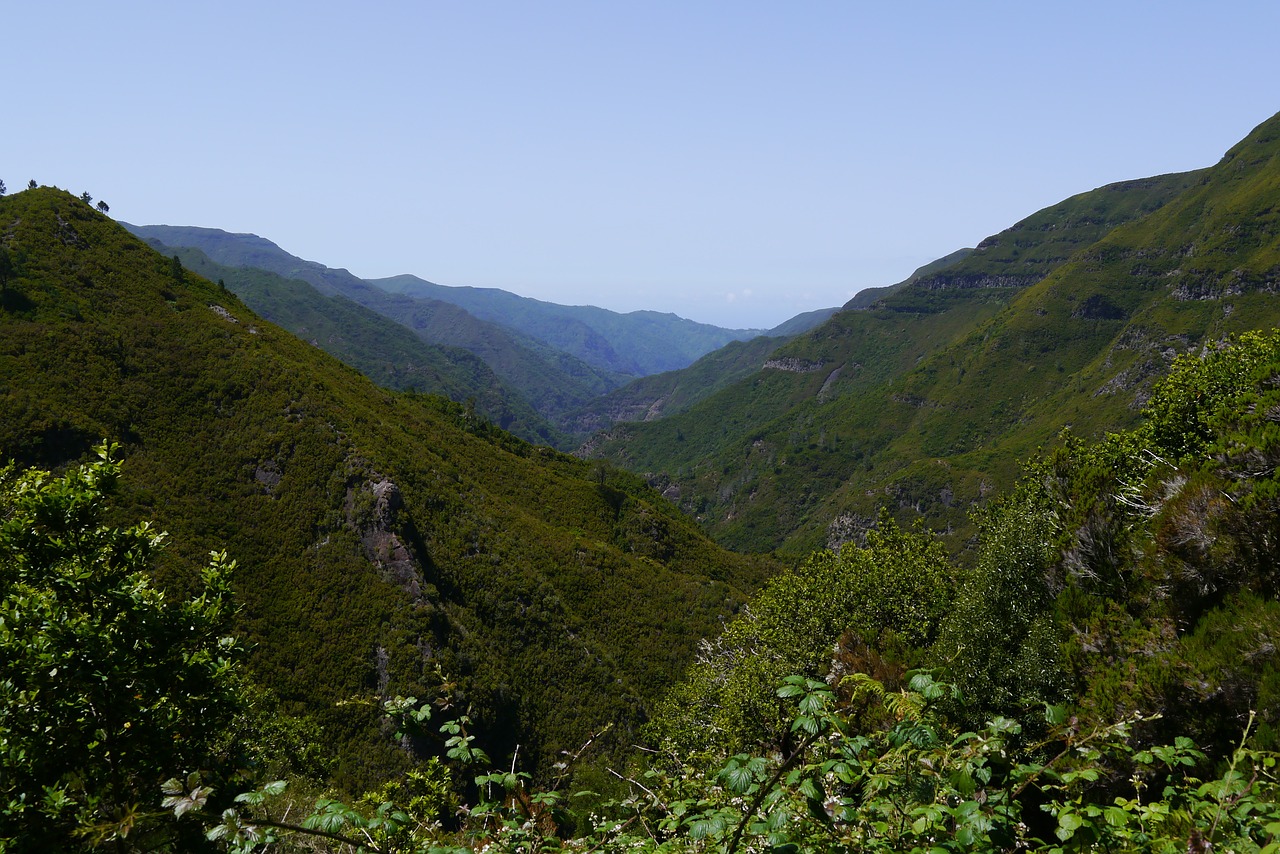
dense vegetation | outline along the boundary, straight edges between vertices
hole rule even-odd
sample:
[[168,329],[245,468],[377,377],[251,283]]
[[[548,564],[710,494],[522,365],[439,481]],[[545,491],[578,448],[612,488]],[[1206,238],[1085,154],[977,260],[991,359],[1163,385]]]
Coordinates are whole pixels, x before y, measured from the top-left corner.
[[460,700],[473,708],[477,733],[495,753],[520,747],[521,766],[544,775],[559,754],[611,721],[619,745],[688,662],[698,639],[713,632],[773,570],[769,563],[725,553],[635,476],[525,444],[441,397],[381,390],[354,371],[252,314],[235,296],[159,254],[80,200],[49,187],[0,198],[0,242],[13,265],[0,296],[0,454],[19,463],[59,467],[82,458],[103,438],[119,443],[124,486],[111,504],[109,520],[153,520],[176,544],[157,561],[157,582],[176,596],[192,590],[209,550],[225,550],[239,562],[237,630],[249,648],[248,668],[283,714],[309,723],[327,738],[328,780],[360,789],[404,767],[404,757],[380,732],[377,697],[425,692],[440,665],[459,683]]
[[[304,780],[271,780],[261,771],[268,743],[238,782],[226,776],[225,721],[189,720],[207,754],[194,757],[140,749],[112,768],[126,788],[150,785],[164,812],[95,799],[103,757],[130,740],[127,722],[54,766],[41,765],[8,722],[31,719],[27,733],[60,713],[58,706],[28,707],[11,690],[0,736],[9,765],[55,794],[28,808],[13,787],[0,832],[14,851],[33,850],[36,838],[69,847],[108,841],[125,850],[196,844],[192,833],[239,851],[266,849],[464,852],[474,850],[1093,851],[1274,851],[1280,848],[1280,669],[1274,642],[1279,626],[1276,520],[1280,495],[1280,333],[1248,336],[1180,362],[1154,393],[1141,426],[1091,445],[1075,440],[1031,463],[1021,484],[982,513],[978,560],[969,571],[951,566],[939,542],[924,531],[904,532],[884,515],[863,545],[815,554],[805,565],[776,579],[711,645],[647,730],[648,748],[617,768],[625,788],[611,796],[538,784],[481,751],[451,685],[438,685],[430,702],[393,697],[383,707],[402,745],[439,745],[402,779],[355,799],[311,798]],[[102,491],[114,481],[115,467],[100,461],[53,481],[39,472],[5,480],[6,524],[0,542],[21,573],[5,577],[25,598],[64,608],[56,593],[95,582],[100,596],[161,605],[137,570],[149,550],[129,550],[126,570],[97,577],[83,567],[110,560],[146,529],[107,530],[97,523]],[[133,694],[141,676],[155,673],[127,644],[152,628],[125,621],[117,643],[92,660],[120,676],[109,684],[118,718],[142,717],[184,672],[160,670],[160,685]],[[198,600],[157,614],[152,625],[183,625],[199,612],[215,626],[227,590],[217,557]],[[233,676],[235,643],[193,630],[184,660]],[[77,658],[77,641],[54,633],[41,643],[13,642],[41,654],[26,670]],[[212,700],[234,708],[244,689],[203,676]],[[262,733],[262,717],[238,724],[241,732]],[[166,761],[175,774],[156,784]]]
[[465,349],[432,345],[402,325],[394,323],[340,295],[325,296],[304,280],[290,279],[252,267],[238,267],[216,264],[198,249],[169,247],[153,239],[147,242],[163,255],[177,256],[186,269],[224,285],[257,314],[324,350],[386,388],[438,394],[463,405],[473,406],[477,414],[505,430],[536,444],[559,446],[567,441],[516,391],[499,379],[478,356]]

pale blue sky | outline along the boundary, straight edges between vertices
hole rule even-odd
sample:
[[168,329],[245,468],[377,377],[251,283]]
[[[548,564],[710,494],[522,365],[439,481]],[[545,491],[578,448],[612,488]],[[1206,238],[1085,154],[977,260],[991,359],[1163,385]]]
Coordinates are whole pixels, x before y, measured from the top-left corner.
[[627,310],[650,308],[727,326],[771,326],[801,311],[841,304],[860,288],[897,282],[917,266],[982,238],[1059,199],[1117,180],[1206,166],[1280,107],[1280,2],[867,3],[845,2],[417,2],[13,3],[2,11],[0,176],[14,192],[31,178],[106,200],[114,217],[141,224],[199,225],[261,234],[295,254],[371,278],[409,272],[443,284],[499,287],[541,299]]

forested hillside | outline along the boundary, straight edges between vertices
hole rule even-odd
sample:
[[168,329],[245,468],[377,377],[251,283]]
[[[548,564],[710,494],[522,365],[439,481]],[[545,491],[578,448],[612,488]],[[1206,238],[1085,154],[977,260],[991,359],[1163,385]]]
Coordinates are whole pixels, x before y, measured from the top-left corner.
[[[819,553],[774,581],[700,653],[687,681],[669,695],[630,756],[615,755],[613,795],[563,784],[590,744],[565,754],[565,773],[542,784],[478,749],[454,684],[434,685],[431,702],[388,697],[383,707],[401,745],[416,737],[439,750],[402,777],[354,799],[314,798],[305,777],[226,772],[234,758],[272,751],[256,744],[227,752],[223,738],[245,699],[236,682],[238,644],[219,635],[229,602],[227,558],[214,555],[192,600],[168,608],[149,593],[142,571],[155,546],[147,528],[105,529],[98,516],[118,474],[109,457],[53,480],[39,473],[0,473],[6,618],[39,608],[55,621],[0,620],[0,640],[16,653],[0,662],[0,686],[40,684],[29,694],[0,691],[7,775],[0,779],[0,840],[17,852],[111,844],[115,850],[193,850],[206,841],[238,850],[418,852],[514,850],[742,851],[1274,851],[1280,843],[1280,696],[1276,462],[1279,332],[1241,337],[1175,363],[1172,376],[1157,386],[1139,427],[1092,445],[1069,436],[1058,452],[1029,461],[1025,478],[981,513],[976,563],[966,571],[950,562],[940,540],[924,530],[904,531],[884,514],[862,545]],[[78,658],[114,674],[55,705],[28,701],[83,674]],[[157,669],[139,647],[167,634],[184,639],[171,667]],[[99,624],[116,613],[139,617],[104,635],[127,643],[93,643]],[[54,629],[64,619],[89,643],[84,653]],[[58,724],[67,741],[52,752],[39,728]],[[166,811],[142,810],[122,799],[146,798],[147,786]],[[102,599],[92,615],[75,594],[92,590]],[[205,772],[161,777],[178,764]],[[177,743],[165,738],[180,720],[187,725]],[[148,694],[183,689],[152,706]],[[44,802],[23,800],[44,782]],[[113,724],[94,736],[86,719]]]
[[153,521],[174,539],[158,566],[160,581],[178,592],[187,588],[210,550],[226,550],[239,562],[237,631],[251,646],[251,673],[287,715],[312,722],[330,748],[332,780],[349,787],[372,783],[406,762],[380,732],[377,701],[391,693],[424,692],[439,666],[457,680],[482,740],[498,753],[520,744],[521,765],[545,773],[557,754],[610,723],[621,742],[690,658],[697,640],[717,629],[772,569],[716,548],[691,523],[632,475],[527,445],[439,397],[381,390],[353,370],[251,313],[234,295],[158,253],[79,199],[50,187],[0,198],[0,245],[10,263],[0,291],[0,454],[22,465],[66,466],[104,439],[121,444],[123,489],[112,504],[111,518]]
[[509,387],[517,392],[545,418],[579,407],[597,396],[622,385],[628,376],[595,366],[508,327],[482,320],[453,304],[437,300],[389,293],[345,271],[294,257],[267,240],[251,234],[233,234],[210,228],[130,225],[130,229],[142,238],[159,240],[167,246],[198,248],[215,262],[230,266],[247,266],[306,281],[328,296],[342,296],[408,329],[430,344],[466,349],[481,359]]
[[762,369],[674,417],[644,424],[618,425],[590,446],[591,451],[642,473],[699,519],[719,540],[736,548],[795,552],[858,538],[885,504],[904,520],[922,514],[936,529],[952,531],[957,550],[973,533],[967,514],[994,489],[1011,485],[1016,464],[1071,423],[1085,436],[1132,424],[1153,380],[1167,371],[1172,358],[1232,332],[1269,327],[1280,320],[1274,277],[1278,118],[1260,126],[1212,169],[1112,185],[1068,199],[988,239],[975,251],[890,290],[861,310],[847,310],[776,351]]
[[376,383],[391,389],[437,394],[474,407],[476,413],[524,440],[556,447],[567,441],[516,391],[505,384],[480,358],[464,348],[432,345],[408,329],[340,295],[325,296],[304,280],[290,279],[253,267],[238,267],[216,264],[198,249],[170,247],[154,239],[147,242],[164,256],[178,256],[185,268],[212,281],[222,283],[258,315],[282,327],[360,371]]

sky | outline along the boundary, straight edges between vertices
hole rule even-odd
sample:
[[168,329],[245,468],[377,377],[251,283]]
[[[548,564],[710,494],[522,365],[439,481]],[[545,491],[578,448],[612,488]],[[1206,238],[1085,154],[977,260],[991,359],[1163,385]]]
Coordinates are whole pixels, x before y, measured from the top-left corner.
[[553,302],[663,311],[730,328],[769,328],[800,312],[843,304],[860,289],[899,282],[919,266],[997,232],[1048,204],[1114,181],[1208,166],[1280,107],[1280,3],[1266,2],[803,2],[610,1],[326,2],[12,2],[5,3],[0,51],[0,175],[12,193],[34,179],[108,202],[113,217],[136,224],[196,225],[262,235],[293,254],[372,279],[408,272],[445,285],[494,287]]

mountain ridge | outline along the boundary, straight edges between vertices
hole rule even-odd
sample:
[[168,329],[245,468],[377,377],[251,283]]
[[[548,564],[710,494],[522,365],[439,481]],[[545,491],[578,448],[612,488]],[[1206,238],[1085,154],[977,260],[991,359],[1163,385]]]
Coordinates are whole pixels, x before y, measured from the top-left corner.
[[170,247],[151,237],[147,243],[166,256],[178,256],[184,267],[210,280],[223,283],[256,313],[356,368],[378,384],[391,389],[440,394],[456,402],[473,404],[478,412],[499,427],[529,441],[561,447],[566,441],[518,392],[508,386],[477,355],[463,348],[429,343],[410,330],[341,295],[326,296],[302,279],[291,279],[254,267],[238,267],[216,264],[198,248]]
[[[1132,422],[1143,391],[1176,354],[1203,338],[1280,321],[1274,300],[1265,296],[1269,274],[1222,255],[1213,263],[1246,270],[1241,281],[1207,284],[1179,269],[1180,284],[1172,285],[1171,236],[1145,235],[1151,244],[1112,249],[1108,235],[1136,232],[1176,214],[1185,230],[1194,219],[1183,206],[1198,193],[1226,196],[1231,180],[1262,188],[1255,205],[1222,203],[1239,219],[1218,225],[1217,241],[1241,249],[1246,239],[1272,240],[1273,178],[1262,172],[1271,159],[1263,153],[1280,119],[1266,121],[1216,167],[1107,185],[1036,212],[953,262],[869,297],[860,309],[839,312],[823,325],[786,343],[771,358],[780,368],[759,370],[668,420],[615,426],[586,449],[639,472],[700,519],[718,540],[739,549],[800,553],[857,538],[885,503],[905,522],[917,514],[951,535],[958,550],[972,531],[967,509],[1016,476],[1017,464],[1069,423],[1091,431],[1122,428]],[[1190,312],[1188,296],[1221,293],[1248,304],[1248,311]],[[792,363],[819,367],[806,373],[779,369]],[[1155,274],[1146,253],[1171,269]],[[1112,293],[1096,286],[1105,267]],[[1195,211],[1211,210],[1216,202],[1201,201]],[[1044,292],[1060,294],[1051,306]],[[1153,307],[1140,317],[1143,299]]]
[[732,341],[764,334],[765,330],[726,329],[681,318],[670,312],[647,311],[617,312],[589,305],[567,306],[517,295],[500,289],[439,285],[409,274],[368,280],[387,291],[442,300],[460,306],[478,317],[512,327],[599,366],[638,377],[685,367],[701,356]]
[[183,590],[213,549],[225,549],[238,561],[239,631],[254,644],[252,674],[276,694],[283,714],[310,722],[326,734],[337,784],[359,792],[404,768],[404,757],[382,732],[376,698],[429,690],[438,664],[454,680],[476,719],[476,732],[496,755],[520,745],[521,763],[538,773],[611,722],[621,742],[692,655],[698,638],[712,632],[773,569],[772,564],[726,553],[635,476],[523,443],[441,397],[383,390],[351,368],[257,316],[232,294],[174,263],[74,196],[48,187],[0,197],[0,243],[14,263],[0,295],[0,454],[24,464],[61,466],[79,459],[104,436],[123,446],[123,488],[114,511],[122,519],[150,519],[175,542],[156,569],[164,585]]
[[341,295],[411,329],[428,343],[465,348],[479,357],[502,379],[521,394],[544,418],[575,407],[626,382],[623,375],[595,368],[569,354],[557,351],[523,334],[477,318],[451,303],[387,293],[344,270],[297,258],[270,241],[255,235],[235,235],[221,230],[197,227],[123,225],[135,234],[171,245],[198,248],[216,262],[238,267],[251,258],[253,266],[290,278],[302,279],[327,296]]

